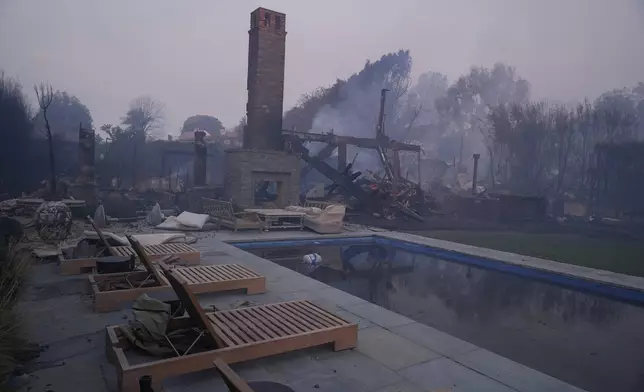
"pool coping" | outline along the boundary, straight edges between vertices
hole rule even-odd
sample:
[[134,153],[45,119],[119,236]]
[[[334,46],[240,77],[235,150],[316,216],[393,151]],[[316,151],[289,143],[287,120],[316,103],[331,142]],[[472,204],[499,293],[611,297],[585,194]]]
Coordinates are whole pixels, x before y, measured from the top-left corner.
[[604,270],[600,270],[556,261],[473,246],[405,233],[393,232],[377,233],[377,236],[409,242],[434,248],[441,248],[450,251],[510,264],[518,265],[533,269],[551,272],[592,281],[598,283],[634,290],[644,293],[644,278]]
[[[468,245],[405,233],[395,232],[354,232],[335,235],[300,237],[289,239],[266,238],[240,239],[224,241],[234,246],[244,244],[265,243],[313,243],[324,245],[347,243],[354,243],[362,237],[366,241],[396,241],[389,244],[399,248],[411,250],[450,261],[491,269],[524,277],[570,287],[578,290],[590,292],[611,297],[629,302],[644,304],[644,278],[533,257]],[[243,250],[256,247],[245,245]]]

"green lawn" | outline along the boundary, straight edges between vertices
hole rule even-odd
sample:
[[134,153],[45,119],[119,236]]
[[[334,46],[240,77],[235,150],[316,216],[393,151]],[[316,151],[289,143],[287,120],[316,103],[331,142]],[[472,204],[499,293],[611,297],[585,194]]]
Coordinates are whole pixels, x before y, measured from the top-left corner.
[[473,231],[456,231],[446,230],[417,233],[424,236],[482,247],[542,258],[599,269],[607,270],[631,275],[644,276],[644,242],[613,239],[598,238],[567,234],[539,234],[512,232]]

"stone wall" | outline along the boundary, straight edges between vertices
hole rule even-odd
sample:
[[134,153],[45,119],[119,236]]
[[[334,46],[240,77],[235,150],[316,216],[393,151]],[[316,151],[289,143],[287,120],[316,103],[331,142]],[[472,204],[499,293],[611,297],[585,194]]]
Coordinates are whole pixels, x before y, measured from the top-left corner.
[[251,27],[249,31],[248,77],[247,82],[248,95],[247,108],[247,124],[244,134],[243,146],[248,149],[269,150],[283,150],[283,142],[281,134],[282,128],[286,33],[285,28],[286,18],[284,14],[258,7],[251,15]]
[[243,149],[238,150],[230,150],[226,152],[225,172],[226,176],[224,187],[224,191],[227,199],[231,198],[243,208],[255,207],[254,193],[256,181],[263,180],[277,181],[281,183],[281,195],[276,203],[279,208],[299,203],[300,179],[300,167],[299,156],[277,151],[262,151]]

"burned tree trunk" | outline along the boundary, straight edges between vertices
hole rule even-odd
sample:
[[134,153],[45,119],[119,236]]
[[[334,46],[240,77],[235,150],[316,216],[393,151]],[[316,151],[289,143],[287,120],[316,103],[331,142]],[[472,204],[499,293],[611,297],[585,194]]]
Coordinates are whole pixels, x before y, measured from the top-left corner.
[[50,197],[55,197],[56,193],[56,184],[57,180],[56,178],[55,159],[52,133],[47,114],[47,110],[53,101],[53,89],[50,85],[42,83],[39,85],[33,87],[36,93],[39,105],[43,113],[46,131],[46,135],[48,142],[49,153],[50,173],[49,187]]

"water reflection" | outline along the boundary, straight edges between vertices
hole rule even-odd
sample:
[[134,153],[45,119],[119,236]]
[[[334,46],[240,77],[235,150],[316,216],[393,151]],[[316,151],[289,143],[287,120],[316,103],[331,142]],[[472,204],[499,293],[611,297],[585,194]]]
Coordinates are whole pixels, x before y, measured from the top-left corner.
[[[409,300],[436,297],[462,320],[483,323],[496,323],[499,317],[507,318],[509,314],[516,313],[532,319],[543,319],[546,314],[549,321],[573,322],[577,320],[597,324],[611,323],[619,318],[619,310],[607,299],[493,271],[486,270],[415,254],[403,250],[365,245],[348,247],[342,250],[343,271],[340,278],[352,282],[356,294],[382,306],[391,307],[390,296],[401,295]],[[332,276],[317,270],[314,275],[326,280]],[[366,293],[356,289],[365,287],[359,280],[366,280]],[[359,253],[352,252],[363,247],[368,248]]]

